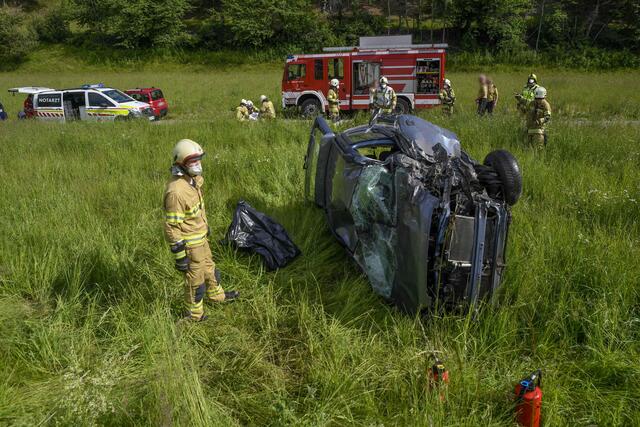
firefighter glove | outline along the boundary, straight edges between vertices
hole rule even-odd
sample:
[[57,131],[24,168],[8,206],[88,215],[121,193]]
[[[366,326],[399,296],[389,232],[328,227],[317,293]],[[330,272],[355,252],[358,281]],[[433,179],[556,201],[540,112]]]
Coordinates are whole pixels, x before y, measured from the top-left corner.
[[186,253],[186,245],[183,241],[171,245],[171,251],[175,258],[175,268],[179,271],[184,272],[188,271],[189,267],[190,261]]

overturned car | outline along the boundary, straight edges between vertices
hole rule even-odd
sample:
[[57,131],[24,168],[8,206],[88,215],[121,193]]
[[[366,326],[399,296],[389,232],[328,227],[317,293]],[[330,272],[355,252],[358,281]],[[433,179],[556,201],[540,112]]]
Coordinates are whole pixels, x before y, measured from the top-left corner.
[[522,179],[518,162],[508,151],[499,150],[488,153],[482,165],[463,152],[455,134],[412,115],[381,116],[368,125],[356,127],[336,135],[322,117],[316,118],[312,128],[304,166],[306,170],[305,191],[325,213],[332,232],[365,273],[375,291],[405,311],[416,312],[426,309],[468,307],[491,298],[499,287],[505,266],[505,253],[509,226],[511,221],[510,206],[516,203],[521,193]]

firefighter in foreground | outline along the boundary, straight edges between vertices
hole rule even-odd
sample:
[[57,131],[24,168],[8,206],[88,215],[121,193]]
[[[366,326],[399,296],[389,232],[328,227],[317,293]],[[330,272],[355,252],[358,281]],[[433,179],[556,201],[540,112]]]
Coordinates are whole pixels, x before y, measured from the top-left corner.
[[449,79],[445,79],[444,82],[443,89],[440,91],[439,98],[442,102],[443,106],[443,113],[449,116],[453,113],[455,101],[455,94]]
[[165,237],[175,258],[175,268],[184,274],[184,298],[187,320],[200,321],[207,319],[204,313],[204,300],[214,303],[231,300],[240,296],[238,291],[225,292],[220,285],[219,273],[215,266],[207,238],[209,231],[206,216],[202,188],[203,184],[201,159],[205,154],[200,145],[188,139],[183,139],[177,143],[173,151],[173,165],[171,169],[172,176],[165,188],[164,197],[165,222],[164,227]]
[[260,118],[267,119],[276,119],[276,113],[275,108],[273,104],[266,95],[261,95],[260,100],[261,104],[260,111]]
[[383,76],[379,80],[379,87],[371,90],[370,99],[370,109],[372,114],[374,114],[379,110],[385,114],[391,114],[396,109],[397,99],[396,93],[392,87],[388,85],[388,81],[387,77]]
[[516,93],[515,97],[517,101],[517,108],[522,114],[526,115],[529,110],[529,106],[534,100],[536,90],[539,86],[537,82],[537,77],[535,74],[531,73],[528,77],[527,83],[523,89],[521,93]]
[[535,91],[534,95],[534,99],[527,114],[527,128],[528,142],[536,148],[543,148],[547,143],[546,125],[549,121],[551,117],[551,109],[550,105],[545,98],[547,92],[544,87],[538,86]]
[[329,106],[329,116],[334,123],[338,122],[339,120],[340,109],[338,89],[339,87],[339,80],[334,78],[330,82],[330,87],[327,94],[327,99]]
[[244,99],[242,99],[238,107],[236,107],[236,119],[239,121],[245,121],[249,119],[249,112],[247,106],[247,101]]

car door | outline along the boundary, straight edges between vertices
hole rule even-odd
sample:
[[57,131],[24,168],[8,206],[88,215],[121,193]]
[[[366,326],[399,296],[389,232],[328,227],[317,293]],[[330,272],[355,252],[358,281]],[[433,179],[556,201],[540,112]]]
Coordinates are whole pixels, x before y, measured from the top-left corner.
[[90,120],[99,121],[113,121],[115,118],[115,114],[113,110],[116,106],[113,102],[100,93],[92,91],[87,91],[87,115]]
[[46,92],[35,94],[34,104],[35,114],[39,120],[48,121],[65,121],[62,103],[62,92],[58,91],[53,92]]

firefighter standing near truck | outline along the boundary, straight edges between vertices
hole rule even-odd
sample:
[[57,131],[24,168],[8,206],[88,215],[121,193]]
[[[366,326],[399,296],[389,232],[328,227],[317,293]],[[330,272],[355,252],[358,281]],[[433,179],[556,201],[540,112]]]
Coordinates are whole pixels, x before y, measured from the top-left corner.
[[491,78],[487,78],[487,94],[488,92],[486,110],[489,115],[492,115],[495,108],[497,106],[499,95],[497,87]]
[[220,285],[220,277],[213,261],[207,237],[209,233],[202,189],[203,184],[201,159],[205,154],[200,145],[190,139],[183,139],[176,144],[173,151],[173,165],[171,169],[172,176],[166,186],[164,194],[164,207],[165,213],[164,234],[175,260],[175,268],[184,274],[184,300],[187,320],[196,321],[205,320],[204,309],[204,300],[214,303],[231,300],[240,296],[238,291],[225,292]]
[[551,115],[551,108],[546,98],[547,91],[544,87],[538,86],[535,91],[534,96],[534,101],[530,104],[528,113],[527,114],[527,134],[529,144],[537,148],[543,148],[547,143],[546,124],[550,121]]
[[455,99],[455,94],[449,79],[445,79],[444,82],[443,88],[440,92],[439,97],[443,105],[443,113],[448,116],[452,115],[454,109]]
[[339,93],[338,89],[339,87],[339,80],[334,78],[330,82],[330,86],[327,95],[327,99],[329,106],[329,116],[334,123],[339,121],[340,108]]
[[370,109],[372,114],[374,114],[379,110],[385,114],[391,114],[396,109],[397,99],[396,93],[392,87],[388,85],[388,81],[387,77],[383,76],[379,80],[379,87],[371,90],[370,99]]
[[528,113],[530,104],[534,101],[535,95],[535,91],[539,86],[537,82],[537,76],[532,72],[528,77],[527,83],[524,87],[521,93],[516,93],[515,97],[517,101],[517,107],[520,112],[524,115]]
[[266,95],[261,95],[260,100],[261,104],[260,111],[260,118],[265,119],[276,119],[276,112],[273,104]]
[[247,101],[244,99],[242,99],[238,107],[236,107],[236,119],[239,121],[244,121],[249,120],[249,111],[247,107]]

